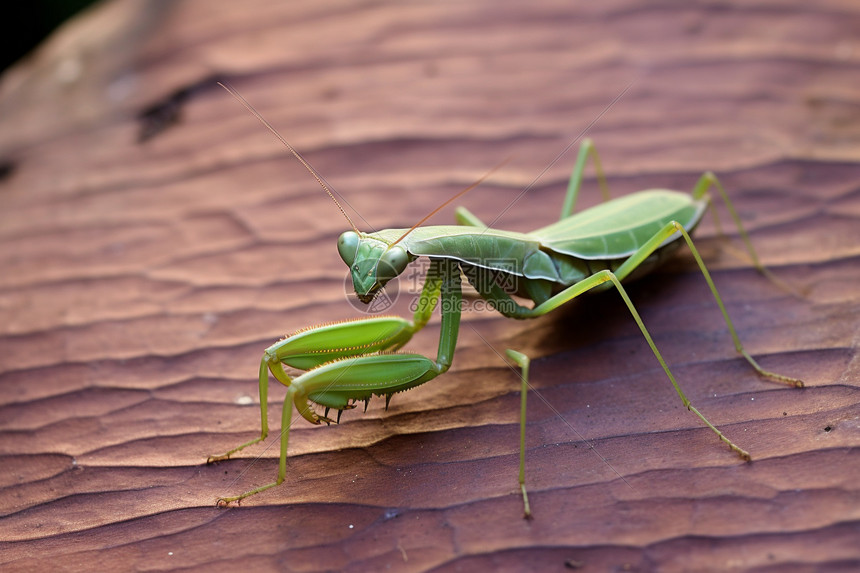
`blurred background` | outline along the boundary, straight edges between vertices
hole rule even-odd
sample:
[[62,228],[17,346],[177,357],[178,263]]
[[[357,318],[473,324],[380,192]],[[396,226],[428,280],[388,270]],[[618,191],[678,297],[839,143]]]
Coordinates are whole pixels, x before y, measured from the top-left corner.
[[28,2],[18,2],[8,3],[4,8],[5,17],[0,20],[0,74],[28,53],[54,30],[70,17],[95,3],[97,0],[33,0]]
[[[860,518],[860,158],[860,4],[855,0],[584,1],[108,0],[8,4],[2,36],[5,72],[0,75],[0,496],[0,571],[163,570],[476,571],[858,571]],[[502,229],[528,232],[556,219],[583,131],[597,143],[613,197],[649,188],[691,189],[705,170],[717,172],[764,264],[801,297],[764,280],[743,256],[727,210],[717,202],[729,240],[706,217],[695,239],[743,342],[764,367],[805,379],[803,391],[759,379],[733,350],[731,338],[696,263],[686,250],[628,290],[644,322],[693,404],[755,457],[746,465],[683,407],[619,296],[591,297],[534,321],[515,321],[474,309],[463,314],[454,366],[431,383],[345,414],[341,425],[315,426],[293,416],[287,484],[256,495],[237,511],[216,509],[215,499],[271,482],[279,468],[277,436],[225,462],[206,465],[206,458],[260,435],[258,376],[261,352],[282,336],[308,326],[360,316],[350,303],[336,241],[347,225],[311,176],[215,81],[228,81],[356,207],[362,229],[410,226],[509,156],[512,160],[458,203]],[[525,476],[535,520],[524,521],[518,487],[520,382],[501,358],[508,347],[532,356]],[[436,314],[408,349],[434,357],[441,328]],[[578,208],[601,201],[593,168],[588,167]],[[275,429],[285,388],[271,384],[269,419]],[[411,297],[401,295],[395,315],[407,316]],[[432,223],[454,221],[451,204]]]

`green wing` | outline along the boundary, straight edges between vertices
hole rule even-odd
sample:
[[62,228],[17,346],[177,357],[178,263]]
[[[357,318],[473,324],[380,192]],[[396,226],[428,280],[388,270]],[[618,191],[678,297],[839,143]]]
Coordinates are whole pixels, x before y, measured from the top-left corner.
[[[647,190],[606,202],[557,222],[529,233],[531,237],[537,238],[544,247],[556,252],[587,260],[624,258],[632,254],[671,220],[677,221],[688,231],[693,229],[700,220],[708,204],[708,197],[696,201],[688,194],[667,190]],[[672,242],[674,236],[665,242]]]

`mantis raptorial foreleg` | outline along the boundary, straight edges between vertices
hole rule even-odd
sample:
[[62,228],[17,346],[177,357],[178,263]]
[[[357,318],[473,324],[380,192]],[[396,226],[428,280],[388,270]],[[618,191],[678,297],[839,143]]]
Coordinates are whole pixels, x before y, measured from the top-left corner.
[[283,385],[290,387],[293,381],[284,369],[282,363],[298,369],[308,370],[330,361],[401,346],[407,342],[418,328],[408,321],[398,317],[379,317],[348,321],[302,330],[274,344],[265,350],[259,368],[259,391],[261,414],[261,435],[220,455],[208,457],[207,463],[228,459],[236,452],[264,440],[268,434],[267,406],[269,371]]
[[[208,462],[223,460],[246,447],[264,440],[268,436],[267,404],[269,372],[288,389],[282,411],[279,470],[276,481],[233,497],[219,498],[218,505],[238,501],[282,483],[286,476],[286,461],[293,404],[304,418],[315,424],[335,421],[315,412],[310,402],[340,411],[350,407],[350,401],[369,400],[372,395],[390,395],[424,383],[447,371],[452,362],[459,330],[461,295],[459,267],[447,260],[433,260],[430,266],[412,323],[397,317],[366,318],[307,329],[280,341],[266,350],[261,361],[259,382],[261,414],[261,436],[217,456],[209,456]],[[382,351],[398,349],[426,324],[440,299],[443,305],[441,332],[436,361],[419,354],[377,354]],[[285,372],[283,364],[308,371],[293,379]]]

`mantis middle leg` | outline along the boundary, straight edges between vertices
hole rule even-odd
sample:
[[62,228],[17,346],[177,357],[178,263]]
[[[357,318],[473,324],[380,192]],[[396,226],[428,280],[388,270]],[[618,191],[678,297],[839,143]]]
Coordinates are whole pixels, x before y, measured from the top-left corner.
[[[608,186],[597,151],[591,139],[585,138],[582,142],[568,185],[561,213],[560,220],[569,217],[573,212],[581,185],[587,160],[591,158],[594,164],[603,201],[608,201],[610,197]],[[463,206],[457,208],[455,215],[458,224],[467,226],[488,227],[485,223]]]

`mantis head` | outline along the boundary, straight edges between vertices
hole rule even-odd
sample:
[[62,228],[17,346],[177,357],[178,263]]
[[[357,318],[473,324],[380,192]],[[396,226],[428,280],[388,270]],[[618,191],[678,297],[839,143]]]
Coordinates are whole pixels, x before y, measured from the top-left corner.
[[338,238],[338,251],[341,257],[350,269],[356,294],[363,303],[370,303],[374,296],[384,287],[387,282],[401,274],[414,257],[408,253],[404,247],[398,244],[390,245],[382,241],[354,231],[346,231]]
[[454,195],[407,230],[392,244],[359,232],[338,201],[325,185],[321,183],[352,227],[353,231],[346,231],[338,238],[338,250],[341,257],[350,269],[356,294],[363,303],[368,304],[387,282],[401,274],[409,263],[417,257],[409,253],[400,243],[404,238],[443,208],[475,187],[506,162],[504,162],[489,172],[473,184]]

